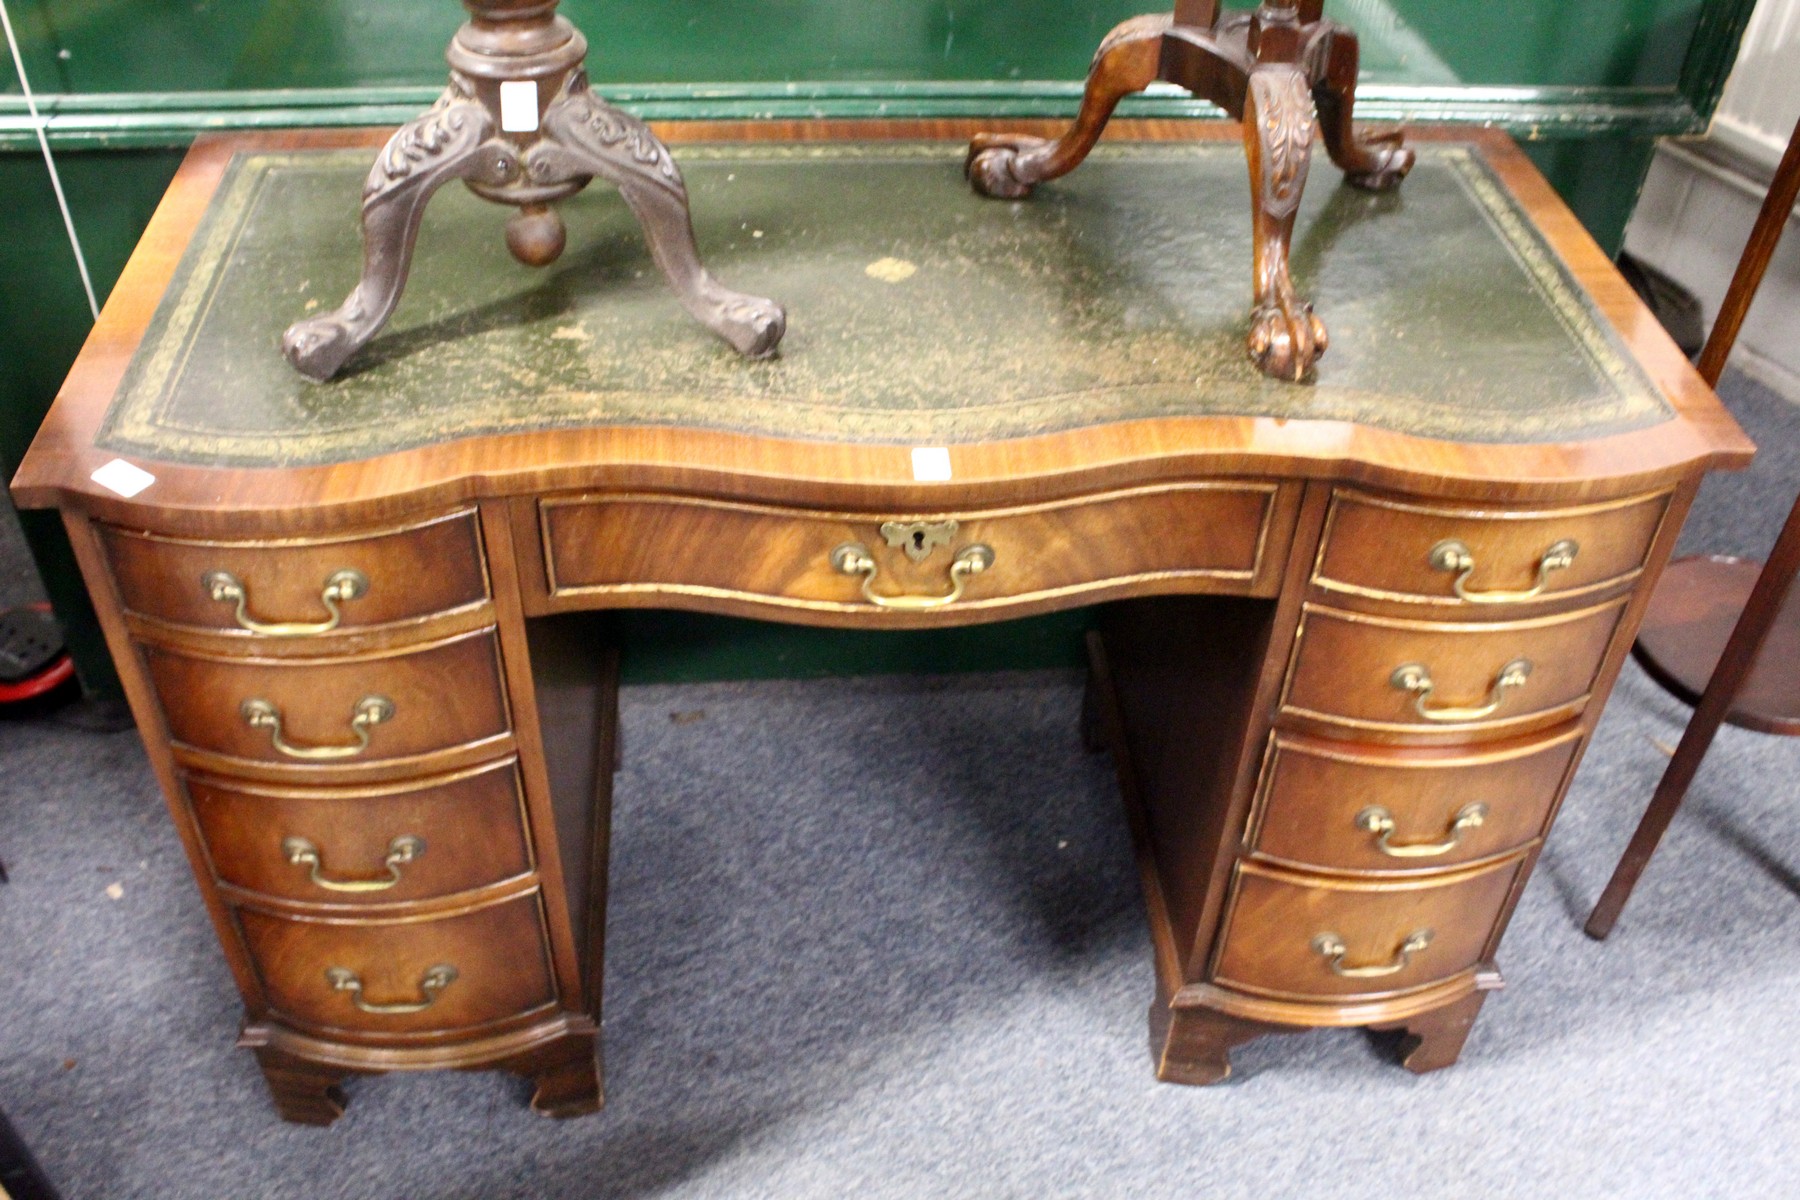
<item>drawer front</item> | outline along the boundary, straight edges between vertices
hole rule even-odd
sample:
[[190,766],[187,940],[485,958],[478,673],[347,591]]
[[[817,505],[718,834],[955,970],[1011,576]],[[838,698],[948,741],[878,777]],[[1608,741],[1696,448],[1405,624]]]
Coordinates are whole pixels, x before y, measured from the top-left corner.
[[555,993],[536,891],[465,914],[407,921],[328,921],[279,916],[250,908],[237,909],[239,924],[271,1008],[283,1021],[319,1032],[350,1031],[400,1036],[440,1034],[488,1025],[554,1003]]
[[452,895],[527,875],[532,869],[516,762],[510,760],[430,783],[359,789],[282,788],[191,776],[186,780],[190,803],[217,877],[224,883],[249,892],[291,901],[334,906],[383,905]]
[[[1277,586],[1282,546],[1269,547],[1278,512],[1291,507],[1291,491],[1270,483],[1183,485],[1127,491],[1037,507],[951,515],[834,514],[672,497],[596,496],[544,501],[540,510],[550,592],[554,597],[674,591],[846,611],[901,607],[914,611],[936,607],[976,608],[1037,600],[1150,578],[1204,582],[1203,591],[1270,592]],[[866,563],[854,570],[837,551],[853,545],[863,553]],[[977,571],[965,570],[982,548],[987,552]]]
[[1361,872],[1412,872],[1441,870],[1519,850],[1540,835],[1564,786],[1580,742],[1579,734],[1569,734],[1485,753],[1398,751],[1343,746],[1281,734],[1273,737],[1247,846],[1259,857],[1304,867]]
[[377,657],[304,660],[210,659],[147,645],[144,657],[176,744],[263,764],[353,766],[401,759],[498,737],[509,729],[502,689],[496,642],[491,629],[402,653]]
[[1400,733],[1499,731],[1552,714],[1570,716],[1584,704],[1629,597],[1572,614],[1529,621],[1453,624],[1380,618],[1307,605],[1302,620],[1283,703],[1284,714],[1327,720],[1361,730]]
[[1523,862],[1516,858],[1478,871],[1422,880],[1377,884],[1319,878],[1240,865],[1213,977],[1218,984],[1261,994],[1299,999],[1383,996],[1411,990],[1446,980],[1477,965],[1503,911]]
[[1417,504],[1342,489],[1334,494],[1312,582],[1325,589],[1372,598],[1415,602],[1482,613],[1524,603],[1561,600],[1578,603],[1581,596],[1634,580],[1643,568],[1671,497],[1665,492],[1597,505],[1546,511],[1493,509]]
[[263,543],[186,540],[97,526],[127,610],[158,622],[201,630],[297,637],[392,624],[485,601],[490,592],[474,513],[465,511],[405,529],[354,538]]

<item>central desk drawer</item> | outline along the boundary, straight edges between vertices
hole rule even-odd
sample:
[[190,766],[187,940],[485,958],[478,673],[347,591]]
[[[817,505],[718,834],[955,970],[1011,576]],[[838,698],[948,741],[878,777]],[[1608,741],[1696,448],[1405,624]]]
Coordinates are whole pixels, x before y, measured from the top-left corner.
[[1274,594],[1285,550],[1285,521],[1298,494],[1290,486],[1258,482],[1170,484],[1025,507],[952,513],[840,513],[688,498],[642,495],[584,496],[542,501],[539,515],[551,597],[692,594],[830,611],[968,609],[1023,604],[1152,580],[1214,592]]
[[428,781],[355,788],[284,787],[191,776],[186,780],[189,799],[217,879],[240,890],[287,901],[343,908],[392,904],[449,896],[526,876],[532,869],[516,761],[509,759],[467,772]]
[[236,910],[238,921],[271,1008],[288,1022],[321,1031],[344,1030],[406,1038],[465,1030],[515,1017],[554,1002],[555,992],[537,892],[532,892],[456,915],[387,920],[327,920],[278,915],[247,907]]
[[399,653],[372,656],[300,660],[287,659],[209,658],[156,646],[144,646],[145,660],[175,743],[251,763],[306,767],[358,767],[405,759],[497,738],[510,730],[494,633],[489,629]]

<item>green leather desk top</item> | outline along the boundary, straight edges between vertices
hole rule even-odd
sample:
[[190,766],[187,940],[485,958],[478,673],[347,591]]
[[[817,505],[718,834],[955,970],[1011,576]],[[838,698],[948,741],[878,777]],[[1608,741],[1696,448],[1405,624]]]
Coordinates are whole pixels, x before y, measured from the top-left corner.
[[602,183],[563,205],[570,249],[546,272],[513,263],[500,238],[506,211],[449,187],[429,207],[408,292],[392,324],[329,385],[303,382],[278,354],[279,334],[297,316],[337,305],[361,268],[356,213],[368,150],[240,154],[193,238],[103,425],[101,447],[161,461],[250,466],[308,465],[353,460],[465,435],[597,425],[675,425],[809,440],[941,444],[1000,440],[1149,416],[1221,415],[1344,420],[1423,437],[1498,444],[1579,440],[1648,427],[1674,414],[1474,150],[1429,142],[1399,191],[1377,196],[1350,189],[1320,152],[1294,237],[1294,278],[1329,326],[1332,344],[1312,384],[1289,385],[1260,377],[1242,350],[1250,299],[1250,213],[1243,151],[1233,144],[1142,143],[1105,145],[1078,171],[1017,204],[981,199],[962,181],[957,145],[857,144],[678,146],[707,263],[731,286],[783,300],[791,325],[779,359],[749,364],[684,315],[664,285],[623,202]]

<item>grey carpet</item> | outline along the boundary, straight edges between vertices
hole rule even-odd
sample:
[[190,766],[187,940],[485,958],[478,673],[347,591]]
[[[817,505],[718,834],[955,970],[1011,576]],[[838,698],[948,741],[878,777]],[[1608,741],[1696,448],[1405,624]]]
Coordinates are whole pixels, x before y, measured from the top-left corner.
[[[626,692],[607,986],[608,1108],[596,1117],[549,1123],[523,1109],[523,1085],[494,1074],[394,1076],[352,1082],[350,1114],[329,1132],[279,1125],[249,1054],[232,1049],[236,999],[137,740],[0,722],[0,844],[15,881],[0,890],[0,1102],[69,1198],[463,1197],[1412,1196],[1764,1196],[1800,1194],[1800,794],[1800,743],[1727,729],[1612,941],[1594,944],[1579,931],[1688,714],[1629,666],[1499,957],[1510,986],[1490,1001],[1458,1067],[1424,1078],[1407,1075],[1360,1031],[1269,1038],[1238,1051],[1236,1079],[1209,1090],[1155,1084],[1143,1026],[1152,980],[1141,905],[1109,767],[1076,746],[1077,678],[1061,674],[648,687]],[[1694,522],[1709,547],[1760,553],[1791,502],[1800,410],[1736,375],[1727,396],[1766,453],[1753,475],[1708,485]]]

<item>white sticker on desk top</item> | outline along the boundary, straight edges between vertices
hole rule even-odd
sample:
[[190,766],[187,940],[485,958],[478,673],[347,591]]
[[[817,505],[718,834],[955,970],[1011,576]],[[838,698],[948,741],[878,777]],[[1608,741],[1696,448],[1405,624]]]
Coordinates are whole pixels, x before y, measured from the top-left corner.
[[950,481],[953,477],[949,448],[941,447],[921,447],[912,449],[912,462],[915,481],[922,482],[941,482]]
[[533,132],[539,128],[539,99],[537,82],[529,81],[503,81],[500,86],[501,124],[503,132]]
[[94,471],[90,477],[93,481],[125,498],[133,498],[157,481],[154,475],[121,459],[114,459]]

